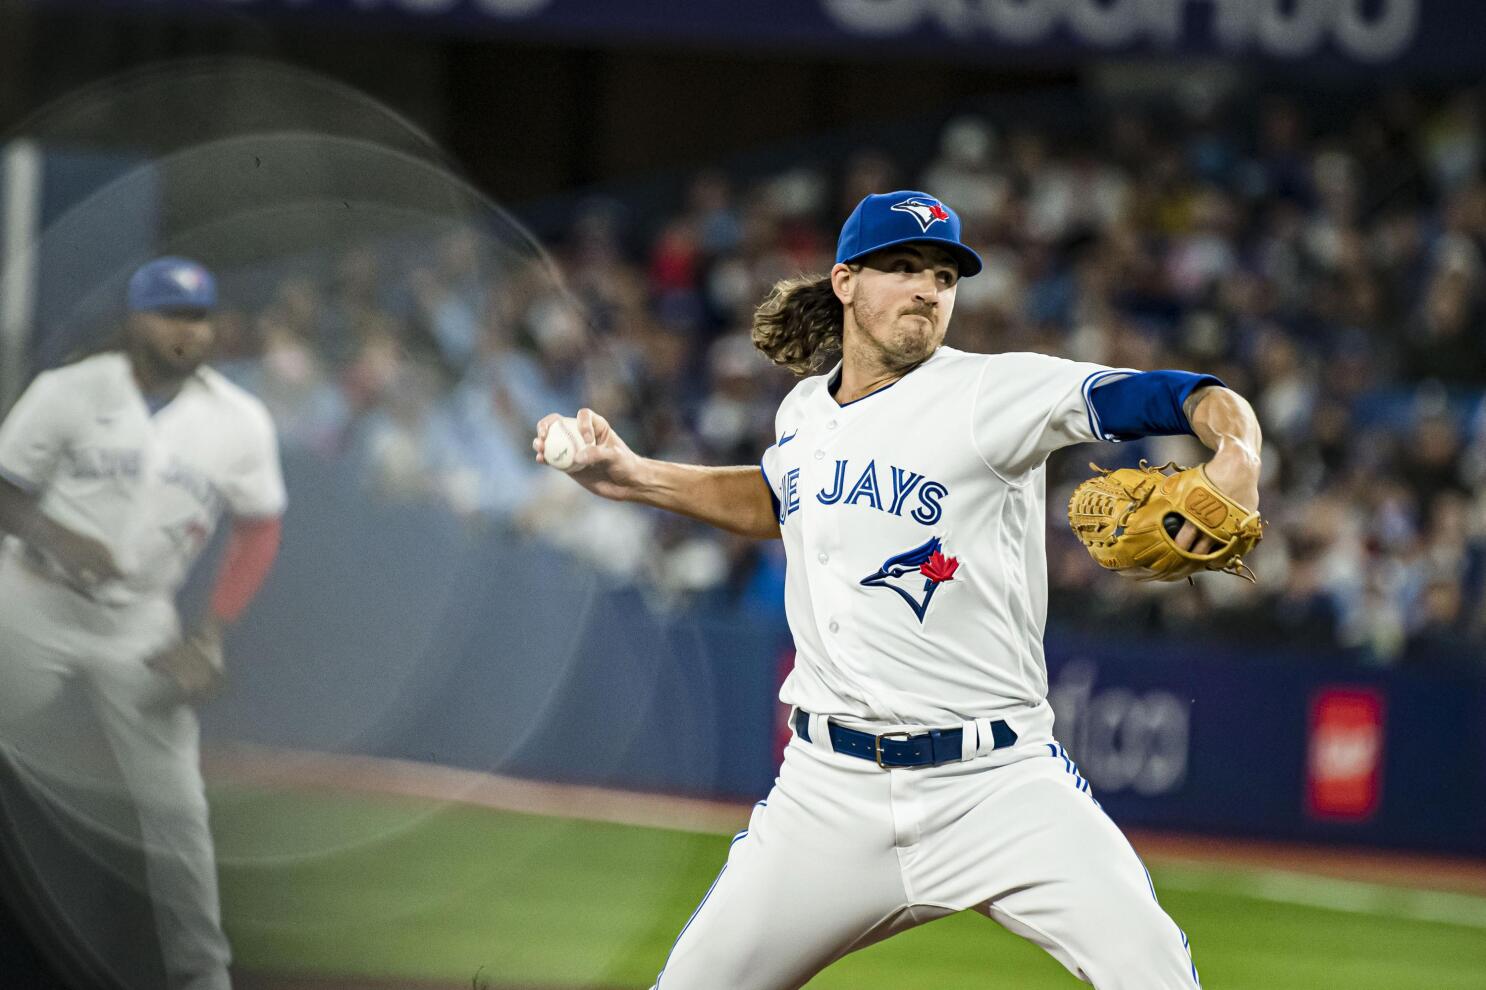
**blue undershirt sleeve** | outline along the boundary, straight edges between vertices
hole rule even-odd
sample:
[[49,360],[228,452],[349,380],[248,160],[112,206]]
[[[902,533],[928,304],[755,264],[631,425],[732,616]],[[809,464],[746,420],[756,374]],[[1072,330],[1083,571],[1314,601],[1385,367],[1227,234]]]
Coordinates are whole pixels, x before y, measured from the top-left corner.
[[1159,370],[1138,373],[1100,383],[1089,391],[1089,401],[1096,434],[1108,441],[1131,440],[1149,436],[1192,434],[1191,425],[1182,408],[1185,401],[1195,389],[1208,385],[1223,386],[1223,382],[1214,376],[1175,370]]

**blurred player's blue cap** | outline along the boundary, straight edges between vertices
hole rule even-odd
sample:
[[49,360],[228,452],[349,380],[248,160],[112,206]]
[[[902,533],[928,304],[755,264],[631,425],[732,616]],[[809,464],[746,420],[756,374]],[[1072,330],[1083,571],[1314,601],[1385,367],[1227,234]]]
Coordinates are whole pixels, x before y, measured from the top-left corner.
[[161,311],[204,312],[214,309],[217,301],[216,282],[210,271],[195,261],[178,257],[163,257],[148,262],[135,271],[128,282],[127,299],[129,310],[137,312]]
[[957,259],[960,277],[970,277],[980,272],[983,266],[981,258],[961,241],[961,223],[957,214],[935,197],[919,191],[899,191],[866,196],[856,207],[843,225],[838,242],[836,263],[844,263],[854,261],[881,249],[909,243],[929,243],[942,247]]

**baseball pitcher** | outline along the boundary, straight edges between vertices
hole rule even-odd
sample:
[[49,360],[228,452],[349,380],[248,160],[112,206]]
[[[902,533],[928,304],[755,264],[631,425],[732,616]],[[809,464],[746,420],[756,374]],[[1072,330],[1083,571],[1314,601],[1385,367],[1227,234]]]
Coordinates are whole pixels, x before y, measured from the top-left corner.
[[[949,913],[973,909],[1044,948],[1074,975],[1104,990],[1175,990],[1199,985],[1186,936],[1162,909],[1140,858],[1094,799],[1075,762],[1054,737],[1042,640],[1047,598],[1044,465],[1051,451],[1079,442],[1193,432],[1214,454],[1205,465],[1163,481],[1111,475],[1071,506],[1074,529],[1106,567],[1143,579],[1184,577],[1195,569],[1231,570],[1258,538],[1259,426],[1248,403],[1209,375],[1109,368],[1035,353],[971,354],[944,345],[959,280],[977,275],[983,262],[962,240],[959,218],[946,204],[920,191],[867,196],[844,222],[830,275],[781,281],[755,313],[754,341],[769,358],[806,376],[779,406],[775,441],[757,467],[698,467],[637,457],[599,414],[582,409],[572,477],[602,497],[643,502],[757,538],[782,538],[787,552],[786,608],[798,658],[781,691],[794,731],[775,785],[732,844],[722,872],[682,930],[655,984],[664,990],[783,990],[802,986],[824,966],[854,950]],[[537,426],[537,459],[555,415]]]

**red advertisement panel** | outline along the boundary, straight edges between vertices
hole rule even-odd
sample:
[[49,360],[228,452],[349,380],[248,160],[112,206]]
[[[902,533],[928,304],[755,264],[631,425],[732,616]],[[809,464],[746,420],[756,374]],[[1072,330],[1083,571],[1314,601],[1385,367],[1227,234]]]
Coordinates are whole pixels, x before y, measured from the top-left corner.
[[1310,709],[1307,772],[1307,810],[1313,817],[1334,820],[1365,820],[1377,810],[1381,794],[1381,771],[1385,744],[1383,699],[1377,692],[1361,688],[1324,688],[1313,697]]

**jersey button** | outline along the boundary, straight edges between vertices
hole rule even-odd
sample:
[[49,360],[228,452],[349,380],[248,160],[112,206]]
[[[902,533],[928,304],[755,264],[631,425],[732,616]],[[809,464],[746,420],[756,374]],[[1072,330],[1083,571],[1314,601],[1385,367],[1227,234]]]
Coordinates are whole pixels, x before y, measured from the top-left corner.
[[829,559],[829,555],[824,552],[819,552],[817,558],[820,563],[823,564],[827,563]]
[[831,633],[837,633],[839,630],[839,623],[833,620],[829,624],[828,628]]
[[814,459],[820,460],[824,458],[825,454],[824,450],[817,449],[814,453]]
[[837,428],[837,421],[833,420],[826,423],[827,429],[833,430]]

